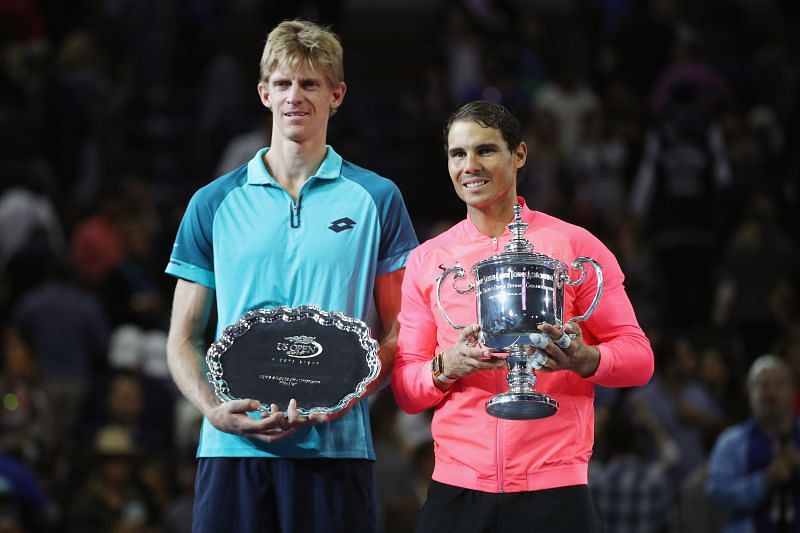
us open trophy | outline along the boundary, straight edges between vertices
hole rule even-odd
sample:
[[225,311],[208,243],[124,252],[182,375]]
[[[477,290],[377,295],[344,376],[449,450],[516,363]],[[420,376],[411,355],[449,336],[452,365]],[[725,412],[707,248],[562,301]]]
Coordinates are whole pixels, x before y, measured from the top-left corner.
[[330,414],[343,410],[365,394],[367,386],[379,376],[381,366],[377,341],[371,337],[368,326],[360,320],[335,312],[327,312],[311,304],[294,308],[278,307],[248,311],[235,323],[225,328],[219,340],[212,344],[207,351],[208,378],[217,396],[223,401],[247,398],[259,400],[262,411],[268,411],[273,403],[285,410],[291,398],[297,400],[297,411],[304,416],[314,412]]
[[[455,283],[466,275],[465,270],[459,265],[446,269],[437,279],[436,286],[437,305],[441,314],[454,329],[462,329],[466,326],[455,324],[448,316],[442,304],[440,295],[442,284],[450,274],[455,274],[452,285],[457,294],[476,293],[478,323],[481,327],[478,337],[478,342],[497,353],[507,353],[506,361],[508,369],[507,379],[509,390],[493,397],[486,404],[487,413],[495,417],[514,420],[538,419],[553,415],[558,409],[558,401],[533,389],[537,380],[533,370],[540,368],[545,360],[544,354],[536,350],[529,357],[526,345],[532,344],[530,334],[539,333],[537,326],[545,322],[559,326],[563,325],[563,307],[565,286],[580,286],[586,278],[585,263],[591,264],[596,274],[597,286],[593,300],[584,314],[571,318],[570,323],[588,319],[598,305],[603,289],[603,277],[601,265],[589,257],[578,257],[569,266],[554,258],[533,251],[533,245],[524,237],[529,225],[521,219],[521,205],[514,205],[514,221],[507,226],[513,237],[504,247],[504,251],[472,265],[473,282],[468,283],[466,289],[459,288]],[[580,272],[579,278],[573,282],[569,273],[570,268]]]

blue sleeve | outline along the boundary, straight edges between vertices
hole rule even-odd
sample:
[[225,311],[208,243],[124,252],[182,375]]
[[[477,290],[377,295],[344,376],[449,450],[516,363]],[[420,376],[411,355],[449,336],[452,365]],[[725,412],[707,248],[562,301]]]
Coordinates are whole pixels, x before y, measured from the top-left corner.
[[412,224],[401,194],[397,187],[392,181],[386,180],[388,185],[383,195],[376,199],[378,209],[381,222],[381,240],[378,259],[377,270],[378,275],[390,273],[404,267],[409,253],[418,246],[418,241]]
[[180,225],[167,268],[166,273],[198,283],[213,289],[215,289],[213,242],[213,227],[215,214],[230,192],[244,185],[247,179],[247,166],[243,166],[219,178],[197,191],[190,200]]
[[210,288],[215,288],[213,260],[213,222],[216,205],[211,203],[205,189],[201,189],[191,198],[180,224],[167,267],[165,271],[171,275],[201,284]]
[[748,429],[749,425],[745,424],[729,428],[721,434],[715,445],[710,458],[706,488],[706,492],[713,504],[723,510],[735,513],[746,513],[752,511],[761,505],[767,495],[767,485],[764,471],[747,472]]

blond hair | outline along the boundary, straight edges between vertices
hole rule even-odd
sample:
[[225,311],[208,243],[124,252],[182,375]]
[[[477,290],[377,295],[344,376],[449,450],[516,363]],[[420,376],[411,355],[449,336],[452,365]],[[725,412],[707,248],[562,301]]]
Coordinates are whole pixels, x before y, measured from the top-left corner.
[[260,73],[261,81],[266,82],[274,70],[280,66],[285,66],[291,69],[307,67],[314,70],[318,69],[323,72],[333,86],[337,86],[344,81],[343,64],[343,50],[338,36],[329,29],[304,20],[291,20],[282,22],[269,33],[262,55],[260,63]]

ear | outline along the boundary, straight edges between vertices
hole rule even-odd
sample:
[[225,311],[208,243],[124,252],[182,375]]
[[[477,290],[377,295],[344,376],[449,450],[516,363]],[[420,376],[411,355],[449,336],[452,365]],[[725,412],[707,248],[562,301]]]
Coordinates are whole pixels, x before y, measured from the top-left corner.
[[516,158],[515,165],[517,170],[521,169],[525,164],[527,157],[527,153],[528,151],[526,143],[524,142],[520,142],[519,146],[515,149],[514,154],[515,160]]
[[258,83],[257,90],[261,101],[263,105],[269,109],[271,108],[271,105],[269,97],[270,95],[267,82],[262,81]]
[[340,82],[338,85],[334,86],[332,91],[331,108],[332,110],[336,110],[342,103],[347,88],[345,82]]

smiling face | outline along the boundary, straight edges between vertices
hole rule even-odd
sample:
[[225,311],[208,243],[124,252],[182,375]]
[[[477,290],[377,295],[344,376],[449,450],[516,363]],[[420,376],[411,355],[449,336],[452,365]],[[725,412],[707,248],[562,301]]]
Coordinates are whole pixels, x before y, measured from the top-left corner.
[[332,111],[341,105],[346,89],[345,83],[341,82],[334,86],[322,71],[304,67],[292,69],[283,64],[272,72],[266,82],[259,83],[258,90],[262,103],[273,112],[273,141],[278,137],[299,143],[314,139],[325,141],[328,120]]
[[466,119],[453,122],[450,126],[447,139],[448,170],[457,195],[465,202],[469,210],[473,209],[484,210],[496,209],[500,212],[510,211],[517,200],[516,191],[516,174],[525,163],[528,149],[523,141],[515,149],[511,150],[499,129],[484,126],[472,120]]

